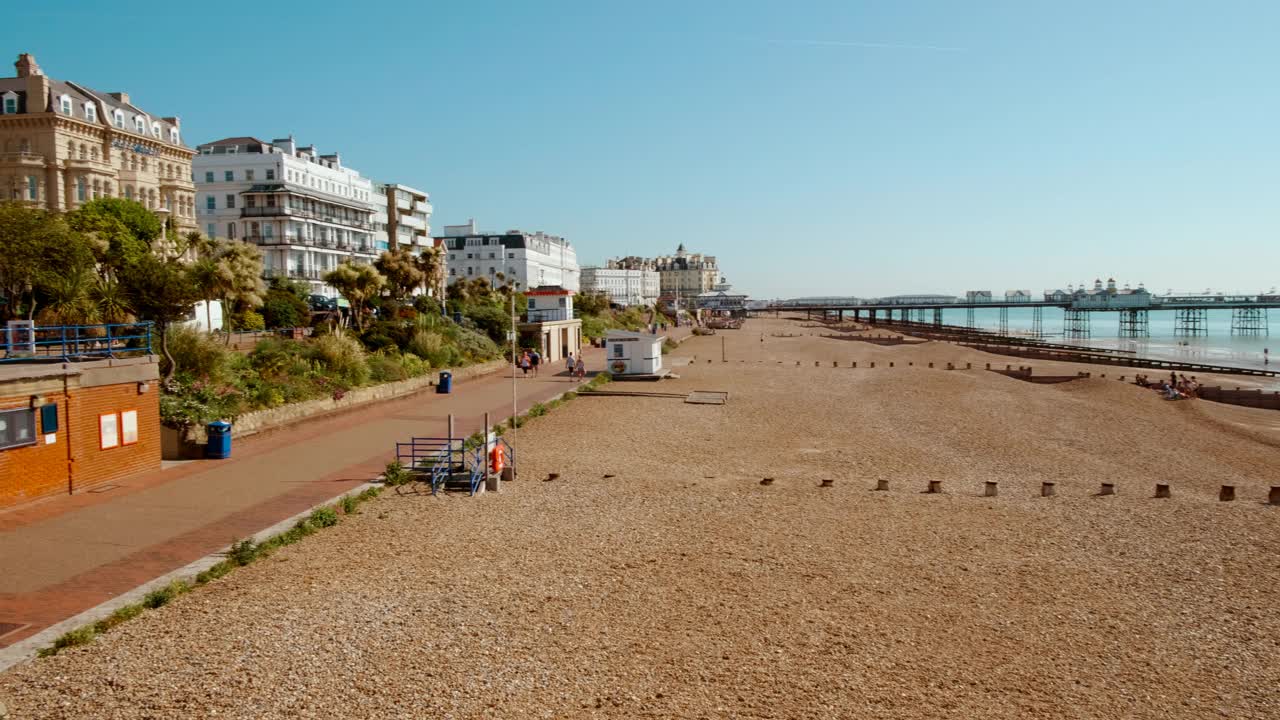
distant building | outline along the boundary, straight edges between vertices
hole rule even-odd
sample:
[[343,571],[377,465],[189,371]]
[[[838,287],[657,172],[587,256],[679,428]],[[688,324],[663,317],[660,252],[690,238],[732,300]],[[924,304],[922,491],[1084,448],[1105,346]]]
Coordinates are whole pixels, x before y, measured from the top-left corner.
[[194,163],[201,227],[209,236],[253,242],[262,249],[265,276],[287,277],[306,282],[313,293],[336,298],[337,292],[320,279],[345,260],[369,264],[387,247],[376,244],[373,231],[374,209],[386,199],[375,194],[372,182],[354,169],[344,166],[338,154],[320,155],[313,146],[299,147],[292,137],[265,142],[252,137],[234,137],[200,145]]
[[581,271],[581,292],[586,293],[599,292],[608,296],[612,305],[624,307],[635,306],[652,306],[657,302],[660,292],[660,274],[652,269],[630,269],[618,267],[583,267]]
[[732,286],[722,277],[720,282],[715,285],[712,290],[698,295],[695,299],[696,309],[714,314],[729,315],[741,315],[745,313],[748,296],[744,294],[736,294],[732,292]]
[[452,284],[461,278],[487,277],[496,287],[504,284],[500,276],[507,281],[515,280],[523,288],[542,286],[559,286],[576,293],[580,287],[580,273],[575,250],[568,240],[541,232],[510,230],[504,233],[479,233],[474,220],[470,220],[466,225],[445,226],[445,235],[435,238],[444,244],[448,269],[448,283]]
[[375,183],[374,187],[375,195],[379,196],[379,209],[385,218],[382,233],[386,236],[380,238],[389,247],[400,247],[418,251],[433,244],[433,239],[430,232],[430,218],[433,211],[428,194],[405,185]]
[[1033,299],[1030,290],[1015,289],[1017,290],[1006,290],[1004,298],[1006,302],[1029,302]]
[[1127,285],[1123,288],[1118,288],[1114,278],[1109,278],[1104,288],[1102,279],[1096,279],[1092,289],[1086,290],[1083,285],[1075,291],[1072,297],[1073,306],[1079,308],[1142,308],[1151,306],[1151,295],[1141,283],[1137,289],[1132,289]]
[[700,294],[711,291],[720,275],[715,256],[687,253],[683,244],[680,244],[674,255],[655,258],[653,263],[660,276],[660,292],[662,298],[677,301],[687,306]]
[[133,104],[127,92],[104,93],[74,82],[54,79],[44,74],[33,55],[23,53],[15,64],[16,76],[0,80],[0,200],[18,201],[53,211],[68,212],[96,198],[117,197],[135,200],[158,214],[180,232],[196,230],[195,197],[191,174],[193,151],[183,143],[179,118],[155,116]]
[[972,291],[967,291],[965,296],[966,302],[973,303],[988,303],[992,302],[993,298],[992,292],[988,290],[970,290]]

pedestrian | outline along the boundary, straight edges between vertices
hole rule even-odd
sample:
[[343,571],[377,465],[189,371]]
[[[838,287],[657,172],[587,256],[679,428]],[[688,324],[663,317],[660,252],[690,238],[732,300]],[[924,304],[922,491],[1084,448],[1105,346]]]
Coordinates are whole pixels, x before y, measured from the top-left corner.
[[575,365],[577,375],[580,380],[585,378],[585,364],[580,354]]
[[1264,365],[1269,364],[1269,348],[1264,348]]
[[534,377],[538,377],[538,369],[541,362],[541,354],[535,349],[530,354],[530,361]]
[[522,371],[523,376],[527,376],[531,364],[529,354],[526,352],[521,355],[519,362],[519,365]]
[[572,351],[566,355],[565,368],[566,372],[572,381],[575,370],[575,361]]

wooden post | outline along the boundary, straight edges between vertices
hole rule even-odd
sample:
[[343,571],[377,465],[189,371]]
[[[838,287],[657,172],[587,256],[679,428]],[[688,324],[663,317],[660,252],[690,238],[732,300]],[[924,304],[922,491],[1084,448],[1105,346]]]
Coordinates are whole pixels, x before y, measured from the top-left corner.
[[448,434],[447,451],[449,468],[452,472],[454,459],[452,441],[454,437],[454,418],[453,414],[448,414]]
[[894,367],[894,362],[892,361],[889,362],[889,366],[890,368]]
[[856,369],[857,367],[857,361],[852,361],[851,367]]
[[986,481],[985,484],[984,497],[994,497],[998,495],[998,481]]
[[889,491],[889,481],[886,479],[879,479],[876,486],[875,491]]
[[821,482],[820,487],[832,487],[834,483],[834,479],[822,479]]
[[942,481],[938,480],[928,480],[928,486],[926,492],[931,494],[942,493]]
[[1041,489],[1041,497],[1050,497],[1056,495],[1056,483],[1049,481],[1043,481]]
[[874,369],[875,367],[875,363],[874,361],[870,363],[870,368]]
[[1219,499],[1221,501],[1233,501],[1235,498],[1235,487],[1232,485],[1222,485],[1220,490]]
[[1280,486],[1271,486],[1269,491],[1268,500],[1268,504],[1273,505],[1280,505]]
[[1100,492],[1099,494],[1104,496],[1109,495],[1115,495],[1115,484],[1108,482],[1102,482]]
[[725,338],[726,337],[722,336],[722,363],[727,361],[726,357],[726,353]]
[[1166,483],[1157,483],[1155,487],[1155,498],[1160,499],[1166,499],[1171,498],[1171,494],[1170,485]]

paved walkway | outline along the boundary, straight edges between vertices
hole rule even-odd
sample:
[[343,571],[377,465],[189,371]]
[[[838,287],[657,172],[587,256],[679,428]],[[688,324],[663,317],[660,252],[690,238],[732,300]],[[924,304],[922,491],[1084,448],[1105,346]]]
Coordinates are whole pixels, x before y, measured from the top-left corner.
[[[231,460],[194,461],[75,495],[51,499],[0,513],[0,649],[12,644],[259,531],[373,479],[394,456],[394,442],[413,436],[445,436],[448,414],[455,415],[455,434],[464,437],[482,428],[485,411],[496,424],[512,412],[512,374],[504,371],[457,384],[451,396],[425,392],[368,406],[235,441]],[[517,379],[520,411],[576,387],[560,367],[544,368],[541,377]],[[603,351],[589,348],[585,354],[591,375],[603,365]]]

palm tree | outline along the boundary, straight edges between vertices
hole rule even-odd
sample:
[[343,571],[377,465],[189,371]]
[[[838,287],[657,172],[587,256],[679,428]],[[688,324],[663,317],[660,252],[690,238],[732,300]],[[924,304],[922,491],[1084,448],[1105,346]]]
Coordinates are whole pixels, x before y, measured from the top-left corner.
[[[230,242],[222,244],[216,257],[219,296],[222,301],[224,316],[229,316],[231,307],[239,309],[250,309],[261,307],[265,298],[266,286],[262,278],[262,253],[256,246],[242,242]],[[230,343],[230,325],[224,322],[227,330],[226,343]]]
[[361,330],[363,323],[363,312],[365,304],[369,299],[377,296],[386,280],[373,266],[357,264],[345,261],[336,268],[323,276],[324,281],[335,288],[351,305],[353,321],[357,330]]
[[97,282],[89,291],[89,299],[96,308],[97,315],[101,321],[108,324],[129,322],[132,318],[132,306],[126,292],[119,282],[113,278],[99,278]]
[[445,298],[442,289],[444,282],[444,272],[445,268],[444,255],[444,248],[440,246],[425,247],[414,262],[423,274],[423,284],[426,291],[435,290],[441,301]]
[[402,300],[426,282],[427,275],[418,262],[418,258],[405,248],[398,247],[384,252],[375,262],[375,267],[386,279],[392,298],[398,301]]
[[52,321],[60,325],[86,325],[95,323],[97,319],[97,308],[90,299],[91,275],[86,268],[79,267],[70,269],[51,281],[47,288],[47,297],[43,314]]

